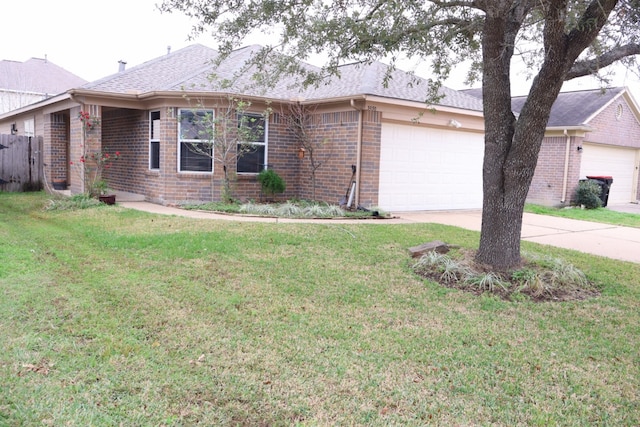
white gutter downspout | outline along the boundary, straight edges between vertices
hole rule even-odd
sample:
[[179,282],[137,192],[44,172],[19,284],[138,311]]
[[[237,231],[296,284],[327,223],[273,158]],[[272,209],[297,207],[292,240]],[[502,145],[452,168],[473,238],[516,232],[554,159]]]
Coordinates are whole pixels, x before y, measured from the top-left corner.
[[362,145],[363,123],[363,110],[357,107],[356,107],[354,99],[351,99],[350,102],[351,107],[358,112],[358,125],[357,136],[356,159],[356,173],[355,206],[356,210],[359,205],[360,201],[360,187],[361,167]]
[[568,170],[569,166],[570,146],[570,137],[568,133],[567,129],[564,129],[564,134],[566,137],[565,160],[564,164],[563,183],[562,194],[562,198],[561,202],[563,205],[566,201],[568,182]]

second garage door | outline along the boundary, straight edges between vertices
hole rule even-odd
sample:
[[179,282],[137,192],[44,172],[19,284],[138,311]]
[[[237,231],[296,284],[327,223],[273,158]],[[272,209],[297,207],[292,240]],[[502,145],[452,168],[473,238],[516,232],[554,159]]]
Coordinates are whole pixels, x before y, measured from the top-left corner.
[[379,204],[382,209],[390,211],[441,210],[456,209],[477,209],[482,207],[482,166],[484,146],[483,135],[457,131],[425,128],[417,126],[384,123],[382,127],[379,186]]
[[636,200],[633,196],[634,190],[636,159],[636,154],[637,150],[584,143],[581,164],[581,177],[592,176],[613,176],[613,183],[610,190],[608,202],[610,204],[628,203]]

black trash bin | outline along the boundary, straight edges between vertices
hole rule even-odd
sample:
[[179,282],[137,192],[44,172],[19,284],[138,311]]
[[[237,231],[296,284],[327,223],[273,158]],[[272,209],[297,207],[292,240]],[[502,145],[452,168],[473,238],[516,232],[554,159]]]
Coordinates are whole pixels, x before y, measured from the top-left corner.
[[607,206],[610,188],[613,181],[613,176],[587,176],[588,179],[597,181],[601,188],[600,198],[602,202],[602,206],[605,207]]

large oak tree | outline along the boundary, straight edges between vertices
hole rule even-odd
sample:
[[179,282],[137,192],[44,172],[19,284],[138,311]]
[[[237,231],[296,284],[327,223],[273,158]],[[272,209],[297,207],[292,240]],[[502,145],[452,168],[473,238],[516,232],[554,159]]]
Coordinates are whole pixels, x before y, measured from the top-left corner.
[[[408,0],[163,0],[162,11],[181,11],[196,19],[194,33],[209,32],[221,42],[220,47],[223,54],[238,46],[249,35],[257,31],[271,34],[275,41],[256,56],[256,66],[263,71],[267,69],[304,75],[304,83],[318,82],[325,74],[336,73],[339,65],[348,62],[384,59],[393,65],[402,58],[421,58],[431,64],[434,73],[441,81],[457,63],[471,63],[469,78],[482,78],[485,125],[485,152],[483,170],[484,199],[481,238],[476,260],[500,270],[520,264],[520,240],[523,210],[550,112],[564,81],[598,72],[617,61],[633,67],[639,51],[640,0],[436,0],[430,1]],[[533,79],[528,97],[518,117],[511,111],[511,75],[514,55],[521,55],[532,71]],[[299,67],[297,61],[318,54],[324,55],[327,62],[320,73]]]

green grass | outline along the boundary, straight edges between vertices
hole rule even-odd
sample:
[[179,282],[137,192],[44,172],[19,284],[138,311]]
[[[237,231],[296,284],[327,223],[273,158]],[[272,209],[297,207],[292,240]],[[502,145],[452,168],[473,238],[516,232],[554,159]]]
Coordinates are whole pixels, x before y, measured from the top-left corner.
[[626,213],[614,211],[604,208],[591,209],[569,208],[556,208],[537,205],[531,205],[529,204],[525,206],[525,212],[568,218],[572,219],[596,222],[623,226],[640,228],[640,215],[632,213]]
[[407,248],[435,239],[470,248],[478,244],[477,232],[433,224],[273,224],[202,220],[153,215],[117,207],[45,211],[46,194],[0,194],[0,426],[63,425],[71,426],[302,425],[409,425],[592,425],[631,426],[640,424],[640,333],[640,266],[525,242],[522,247],[529,253],[561,257],[584,271],[603,291],[598,299],[566,303],[511,302],[440,287],[413,274]]

